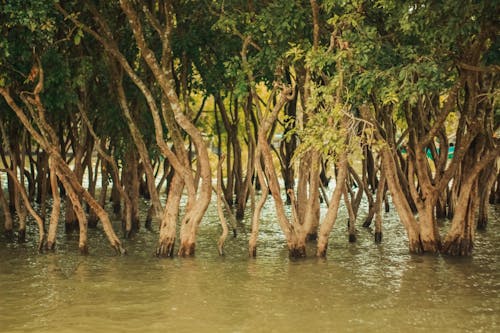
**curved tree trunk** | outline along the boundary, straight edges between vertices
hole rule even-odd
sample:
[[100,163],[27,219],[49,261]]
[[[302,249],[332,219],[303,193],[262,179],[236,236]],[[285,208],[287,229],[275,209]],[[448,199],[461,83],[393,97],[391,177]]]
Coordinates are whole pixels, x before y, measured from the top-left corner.
[[[54,143],[50,143],[48,139],[37,131],[31,124],[29,120],[21,108],[15,102],[7,89],[0,87],[0,93],[21,122],[31,135],[49,155],[53,160],[58,170],[58,178],[64,177],[68,181],[75,191],[78,197],[82,197],[96,213],[103,224],[103,228],[112,246],[117,252],[122,254],[126,252],[121,245],[120,241],[114,232],[108,214],[99,204],[83,187],[78,181],[76,176],[67,164],[60,154],[58,146]],[[44,130],[49,133],[50,138],[53,142],[57,142],[57,138],[53,129],[45,120],[45,111],[40,99],[39,94],[43,87],[43,71],[40,66],[39,71],[40,78],[34,92],[34,98],[29,101],[38,109],[39,116],[36,120]]]
[[345,152],[340,158],[337,164],[338,171],[336,179],[336,185],[333,193],[330,199],[327,212],[322,221],[321,224],[318,237],[316,255],[319,257],[326,257],[328,245],[328,239],[335,224],[338,213],[339,206],[342,195],[345,188],[345,183],[348,173],[348,164]]

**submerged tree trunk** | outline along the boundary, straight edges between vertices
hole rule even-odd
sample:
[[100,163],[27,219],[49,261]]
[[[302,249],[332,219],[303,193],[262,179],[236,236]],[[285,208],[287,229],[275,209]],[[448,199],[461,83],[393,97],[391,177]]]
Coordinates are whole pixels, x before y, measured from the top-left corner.
[[477,227],[479,230],[483,230],[487,227],[489,220],[489,207],[490,203],[489,198],[495,181],[497,177],[498,171],[496,164],[496,161],[492,161],[481,173],[479,177],[479,199],[478,204],[479,208],[477,222]]
[[11,238],[13,235],[13,221],[8,202],[7,201],[4,194],[4,191],[1,185],[2,184],[1,173],[0,171],[0,209],[1,207],[4,215],[4,231],[7,237],[7,238]]
[[321,223],[317,244],[316,256],[320,257],[326,257],[328,245],[328,239],[336,221],[341,198],[345,188],[345,183],[348,173],[348,164],[345,152],[340,158],[337,164],[338,172],[336,178],[336,183],[335,188],[329,203],[327,212]]
[[49,250],[53,250],[55,246],[56,240],[58,221],[59,223],[61,201],[58,184],[57,173],[56,167],[54,162],[49,157],[50,184],[51,182],[52,196],[53,200],[48,233],[47,240],[47,247]]
[[[53,129],[47,122],[45,118],[45,110],[39,96],[40,91],[43,89],[43,71],[41,66],[39,66],[39,80],[33,94],[33,98],[30,97],[27,101],[30,105],[37,109],[39,115],[35,119],[39,126],[43,128],[43,132],[41,133],[34,128],[26,115],[20,107],[15,102],[7,89],[0,87],[0,93],[26,129],[28,130],[34,140],[49,154],[49,158],[52,158],[57,168],[59,178],[64,177],[73,188],[79,198],[83,198],[96,213],[103,224],[103,228],[113,248],[120,253],[125,253],[120,241],[114,232],[109,217],[106,212],[90,194],[83,187],[73,172],[62,157],[57,146],[57,138]],[[47,137],[42,133],[49,133]],[[31,113],[34,117],[34,112]]]

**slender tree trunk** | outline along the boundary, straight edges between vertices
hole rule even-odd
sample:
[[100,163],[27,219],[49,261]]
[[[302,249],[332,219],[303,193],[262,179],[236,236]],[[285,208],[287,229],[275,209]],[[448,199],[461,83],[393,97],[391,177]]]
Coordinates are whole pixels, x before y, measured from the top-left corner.
[[[114,232],[108,216],[106,212],[98,203],[82,186],[59,152],[59,148],[54,143],[50,144],[46,137],[39,133],[32,125],[21,108],[15,102],[7,89],[0,87],[0,93],[26,129],[28,130],[34,140],[36,140],[55,162],[58,170],[58,176],[61,180],[61,175],[69,182],[79,197],[82,197],[96,213],[103,224],[103,228],[113,248],[118,252],[122,254],[126,252],[121,245],[120,241]],[[45,120],[44,108],[39,97],[39,93],[43,87],[43,71],[40,66],[39,73],[39,81],[34,92],[34,98],[29,101],[35,105],[39,112],[39,117],[37,121],[50,135],[53,142],[57,142],[55,132]]]
[[224,215],[223,206],[223,202],[222,195],[223,197],[222,188],[222,164],[226,156],[221,155],[218,163],[217,172],[217,208],[218,214],[222,229],[222,233],[217,243],[219,255],[224,255],[224,244],[227,237],[229,231],[226,219]]
[[382,242],[383,235],[382,228],[382,204],[384,200],[384,196],[386,191],[386,180],[385,173],[382,171],[380,178],[378,182],[378,188],[376,194],[375,205],[374,203],[375,211],[375,232],[374,237],[377,244]]
[[489,166],[484,169],[481,173],[479,177],[479,208],[477,226],[478,230],[484,230],[487,226],[489,218],[489,197],[491,193],[495,180],[496,180],[498,171],[496,165],[496,161],[492,161]]
[[331,197],[327,212],[321,223],[317,245],[317,250],[316,255],[319,257],[326,257],[326,254],[328,246],[328,239],[335,224],[342,195],[345,188],[345,183],[348,173],[348,164],[345,152],[340,158],[337,165],[338,169],[338,173],[336,179],[336,185],[333,193]]
[[88,224],[87,217],[85,213],[79,196],[65,177],[60,174],[58,176],[66,190],[67,196],[73,207],[74,214],[75,214],[78,222],[79,228],[79,250],[81,254],[88,254],[87,228]]
[[7,238],[11,238],[13,235],[13,221],[8,202],[7,201],[4,194],[4,191],[1,185],[2,184],[1,173],[0,171],[0,206],[2,209],[4,216],[4,231],[7,237]]
[[54,162],[49,158],[49,166],[50,178],[52,194],[53,201],[48,233],[47,242],[47,247],[49,250],[53,250],[55,246],[56,242],[57,228],[59,220],[60,214],[61,201],[58,184],[57,173],[56,167]]
[[38,226],[39,236],[38,251],[40,252],[43,250],[45,241],[45,230],[43,221],[36,211],[32,207],[25,189],[23,185],[19,181],[16,176],[15,172],[9,169],[7,169],[8,174],[12,179],[16,187],[20,197],[22,198],[24,205],[31,215],[35,220]]
[[257,243],[260,221],[261,212],[269,194],[269,190],[265,179],[265,175],[260,162],[260,151],[258,147],[257,149],[255,161],[255,168],[258,176],[258,180],[260,183],[261,190],[261,194],[260,198],[256,204],[253,212],[251,226],[251,233],[249,239],[249,257],[255,258],[257,254]]

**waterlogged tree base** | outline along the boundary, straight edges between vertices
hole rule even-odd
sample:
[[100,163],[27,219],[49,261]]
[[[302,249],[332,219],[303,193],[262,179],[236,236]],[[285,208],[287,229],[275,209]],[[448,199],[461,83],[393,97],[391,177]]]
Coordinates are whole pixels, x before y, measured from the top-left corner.
[[440,251],[441,247],[441,243],[438,241],[421,241],[422,247],[424,252],[427,253],[434,254],[438,254]]
[[65,222],[65,233],[68,234],[72,233],[79,230],[78,220],[73,220],[73,221]]
[[195,252],[195,243],[183,242],[180,247],[179,250],[178,255],[184,257],[190,256],[194,256]]
[[488,219],[486,218],[479,218],[477,224],[477,230],[486,230],[486,228],[488,224]]
[[249,257],[252,258],[256,258],[257,254],[257,250],[256,246],[250,246],[249,249]]
[[82,245],[79,246],[79,251],[81,255],[88,255],[89,253],[88,245],[86,244]]
[[305,258],[306,256],[306,249],[305,245],[296,245],[298,246],[294,246],[289,249],[289,257],[297,259],[298,258]]
[[461,237],[456,237],[452,239],[445,241],[441,253],[443,254],[453,256],[471,256],[473,248],[474,245],[472,240]]
[[410,241],[409,244],[409,251],[411,254],[415,254],[422,255],[424,252],[422,245],[419,240],[415,241]]
[[357,238],[356,234],[349,234],[349,243],[355,243],[357,239]]
[[98,219],[96,218],[89,218],[88,223],[88,228],[94,229],[97,228],[98,223]]
[[156,250],[156,256],[159,257],[170,257],[172,258],[174,256],[175,238],[169,238],[171,237],[161,240]]
[[26,242],[26,231],[25,229],[22,229],[18,230],[18,241],[19,243],[23,243]]
[[5,230],[4,233],[5,237],[8,241],[12,241],[14,238],[14,232],[11,228],[10,230]]
[[54,251],[55,249],[55,242],[49,241],[48,241],[46,245],[46,250],[49,251]]
[[149,214],[145,221],[145,229],[151,231],[152,231],[152,217],[150,217]]
[[38,250],[38,253],[43,253],[43,252],[46,247],[46,235],[44,234],[42,234],[39,239],[37,250]]
[[111,246],[115,251],[117,255],[126,255],[127,253],[126,249],[122,247],[121,243],[119,241],[115,241]]
[[326,258],[327,251],[328,245],[327,243],[321,246],[321,245],[318,246],[316,255],[317,257]]

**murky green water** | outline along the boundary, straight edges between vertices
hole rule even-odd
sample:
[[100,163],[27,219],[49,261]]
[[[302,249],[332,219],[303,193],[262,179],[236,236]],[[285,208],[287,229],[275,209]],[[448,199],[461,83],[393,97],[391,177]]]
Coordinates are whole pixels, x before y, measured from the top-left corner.
[[477,245],[472,258],[447,258],[440,256],[413,256],[408,254],[404,232],[394,215],[385,214],[384,243],[379,246],[373,244],[371,232],[359,227],[357,244],[348,244],[345,225],[338,224],[332,237],[327,260],[313,258],[297,261],[288,260],[282,236],[273,220],[273,206],[269,204],[264,213],[257,260],[248,259],[246,250],[247,236],[243,225],[237,238],[228,238],[225,257],[218,257],[215,244],[220,230],[215,209],[211,208],[201,228],[196,258],[158,259],[152,256],[158,233],[143,230],[132,240],[124,242],[130,254],[124,257],[114,256],[100,230],[92,230],[89,234],[91,255],[84,257],[77,254],[77,236],[60,234],[56,253],[37,255],[32,241],[25,244],[7,243],[2,237],[0,243],[0,332],[312,332],[495,332],[500,330],[500,208],[492,209],[492,219],[488,232],[477,234]]

